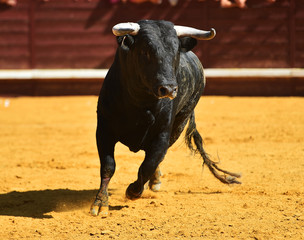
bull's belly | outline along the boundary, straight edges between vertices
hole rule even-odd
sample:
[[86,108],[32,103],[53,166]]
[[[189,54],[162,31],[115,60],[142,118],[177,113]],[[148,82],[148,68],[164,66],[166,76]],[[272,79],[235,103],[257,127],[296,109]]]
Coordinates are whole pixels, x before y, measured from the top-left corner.
[[124,145],[128,147],[130,151],[135,152],[135,153],[142,149],[143,137],[139,136],[134,136],[130,138],[130,136],[126,137],[121,137],[119,141],[120,142]]
[[143,150],[143,146],[144,142],[146,139],[150,129],[150,125],[144,122],[138,124],[120,125],[124,128],[120,128],[118,140],[120,142],[126,146],[133,152],[138,152],[139,150]]

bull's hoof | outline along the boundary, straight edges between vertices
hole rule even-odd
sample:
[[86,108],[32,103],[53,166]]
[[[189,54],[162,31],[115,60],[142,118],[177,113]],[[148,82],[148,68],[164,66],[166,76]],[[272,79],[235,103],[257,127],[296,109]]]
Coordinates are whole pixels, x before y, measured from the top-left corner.
[[134,188],[135,184],[133,183],[129,185],[126,191],[126,197],[131,200],[135,200],[140,198],[142,194],[143,190],[141,192],[137,193],[136,192],[135,190],[134,192]]
[[101,204],[99,203],[94,202],[91,207],[90,212],[92,216],[96,216],[100,215],[103,219],[104,218],[108,216],[108,212],[109,208],[108,206],[101,206]]
[[102,218],[106,218],[108,215],[109,207],[107,206],[102,206],[100,210],[100,213],[99,213]]
[[157,183],[150,183],[149,186],[150,190],[155,191],[153,192],[158,192],[159,191],[161,186],[161,182]]
[[92,216],[98,216],[100,210],[100,206],[98,205],[94,205],[94,203],[91,207],[90,212]]

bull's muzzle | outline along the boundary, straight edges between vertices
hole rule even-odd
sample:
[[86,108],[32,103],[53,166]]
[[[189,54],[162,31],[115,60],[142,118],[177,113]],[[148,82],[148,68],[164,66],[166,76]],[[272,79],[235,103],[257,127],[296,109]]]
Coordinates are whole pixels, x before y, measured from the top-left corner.
[[159,86],[157,90],[157,97],[161,99],[162,98],[167,98],[167,97],[171,99],[171,100],[175,98],[177,96],[178,88],[177,86],[171,85],[161,85],[163,86]]

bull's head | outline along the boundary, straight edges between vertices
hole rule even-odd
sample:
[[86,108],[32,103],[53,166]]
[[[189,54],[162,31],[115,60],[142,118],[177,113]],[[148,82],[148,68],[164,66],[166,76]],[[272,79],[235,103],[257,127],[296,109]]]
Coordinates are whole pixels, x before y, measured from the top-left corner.
[[174,26],[171,22],[163,21],[158,21],[144,20],[137,23],[121,23],[114,26],[112,30],[117,39],[120,46],[120,57],[125,69],[127,69],[128,75],[132,72],[136,79],[140,79],[140,83],[133,79],[129,81],[134,81],[131,88],[136,88],[140,91],[144,90],[152,94],[158,98],[167,98],[174,99],[177,95],[178,87],[176,78],[180,59],[180,52],[185,52],[191,50],[196,44],[198,40],[207,40],[212,39],[215,35],[215,30],[204,31],[193,28],[181,26]]

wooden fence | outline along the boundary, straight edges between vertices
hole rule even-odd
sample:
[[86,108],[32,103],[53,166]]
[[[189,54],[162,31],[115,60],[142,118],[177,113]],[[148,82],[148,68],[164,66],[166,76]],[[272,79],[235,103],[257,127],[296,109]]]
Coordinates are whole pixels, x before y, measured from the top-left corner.
[[209,29],[213,27],[218,31],[215,40],[200,42],[194,50],[206,68],[304,68],[304,0],[277,0],[275,4],[265,6],[265,0],[248,0],[248,9],[221,9],[218,1],[210,0],[179,0],[177,6],[172,7],[167,0],[163,0],[162,5],[155,5],[151,3],[136,4],[132,3],[125,3],[110,4],[108,0],[19,0],[15,7],[0,6],[0,69],[24,69],[107,68],[111,65],[116,47],[116,42],[111,30],[112,26],[118,22],[131,21],[136,21],[140,19],[162,19],[169,20],[177,24],[191,26],[202,29]]

